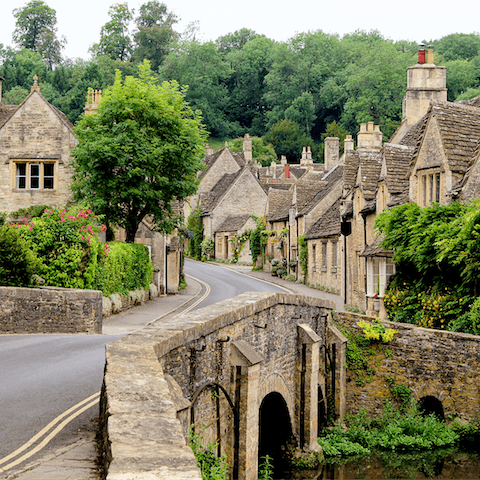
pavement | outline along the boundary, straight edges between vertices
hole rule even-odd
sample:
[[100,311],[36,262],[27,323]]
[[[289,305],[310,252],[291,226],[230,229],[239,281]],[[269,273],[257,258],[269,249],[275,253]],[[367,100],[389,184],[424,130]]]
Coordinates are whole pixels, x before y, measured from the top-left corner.
[[[20,470],[9,472],[1,478],[8,480],[98,480],[104,478],[97,462],[98,458],[96,437],[96,425],[94,423],[78,433],[78,438],[74,443],[48,454],[26,465]],[[178,294],[159,297],[129,310],[105,319],[103,323],[103,334],[114,335],[131,333],[142,328],[147,325],[174,314],[198,297],[202,290],[201,285],[192,278],[187,276],[188,286]],[[338,311],[343,310],[344,305],[341,296],[314,289],[303,284],[287,281],[262,271],[252,271],[250,266],[223,264],[216,264],[220,267],[228,268],[257,279],[283,287],[295,293],[307,296],[331,300],[334,302]]]

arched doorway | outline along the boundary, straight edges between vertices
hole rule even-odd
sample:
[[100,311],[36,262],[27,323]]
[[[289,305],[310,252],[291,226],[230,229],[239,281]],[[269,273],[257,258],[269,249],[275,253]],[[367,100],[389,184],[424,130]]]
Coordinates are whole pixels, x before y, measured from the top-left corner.
[[259,467],[262,463],[262,458],[268,455],[273,458],[274,472],[274,478],[282,478],[283,474],[288,468],[288,463],[287,454],[288,446],[293,440],[291,421],[287,405],[282,395],[277,392],[274,392],[267,395],[263,400],[260,407],[259,416]]
[[445,419],[444,411],[443,407],[442,402],[435,397],[431,396],[426,396],[421,398],[419,402],[419,410],[424,416],[428,415],[433,414],[439,419],[444,421]]

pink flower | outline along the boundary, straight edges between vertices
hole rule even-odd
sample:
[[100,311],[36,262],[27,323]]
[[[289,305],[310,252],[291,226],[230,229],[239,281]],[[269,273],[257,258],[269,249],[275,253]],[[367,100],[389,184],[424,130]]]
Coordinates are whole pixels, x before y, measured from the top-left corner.
[[31,232],[33,229],[33,224],[30,224],[29,229]]
[[82,234],[81,239],[82,241],[86,239],[85,238]]
[[89,214],[93,213],[92,212],[90,209],[86,209],[86,213]]
[[28,220],[27,218],[23,218],[22,220],[25,224],[26,222],[27,224]]
[[47,213],[48,211],[48,209],[44,209],[44,213]]
[[102,223],[101,227],[100,227],[102,232],[106,232],[107,230],[107,226],[103,224]]

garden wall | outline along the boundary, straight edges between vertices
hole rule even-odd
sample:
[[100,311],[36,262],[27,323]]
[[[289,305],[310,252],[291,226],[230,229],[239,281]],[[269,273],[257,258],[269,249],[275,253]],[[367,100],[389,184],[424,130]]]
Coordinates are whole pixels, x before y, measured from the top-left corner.
[[[404,385],[410,389],[414,399],[419,400],[430,396],[442,401],[445,415],[459,416],[466,420],[472,419],[480,410],[480,336],[417,327],[413,325],[384,321],[385,326],[399,331],[390,343],[376,345],[368,363],[371,370],[364,376],[364,382],[353,373],[351,369],[347,369],[346,408],[349,413],[355,413],[364,408],[372,415],[378,415],[382,410],[385,398],[393,398],[386,377],[395,378],[395,385]],[[356,329],[359,334],[361,330],[357,325],[360,320],[373,321],[371,317],[345,312],[335,314],[335,322],[340,329],[347,327]]]
[[74,334],[79,333],[102,334],[102,291],[74,289],[52,287],[29,288],[17,287],[0,287],[0,333],[22,334],[49,333]]

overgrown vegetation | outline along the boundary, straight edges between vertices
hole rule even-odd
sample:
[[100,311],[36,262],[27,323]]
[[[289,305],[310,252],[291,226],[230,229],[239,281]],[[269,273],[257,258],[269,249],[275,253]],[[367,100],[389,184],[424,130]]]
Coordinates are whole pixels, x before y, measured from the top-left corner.
[[461,435],[455,430],[459,429],[454,424],[450,425],[432,415],[423,416],[414,402],[410,402],[407,409],[396,409],[390,401],[386,399],[382,415],[378,418],[370,418],[364,409],[356,415],[347,415],[344,424],[337,425],[330,430],[324,430],[319,438],[319,443],[323,448],[325,456],[343,456],[363,454],[369,454],[373,451],[385,451],[406,452],[448,447],[460,443]]
[[416,204],[408,203],[383,212],[377,217],[375,225],[384,237],[382,244],[385,248],[394,250],[394,260],[396,264],[396,274],[392,279],[384,298],[385,307],[390,318],[394,321],[410,323],[418,326],[480,334],[478,278],[480,274],[480,249],[478,239],[480,228],[480,200],[464,205],[454,202],[448,205],[434,204],[421,208]]
[[307,278],[308,272],[308,245],[307,240],[305,235],[303,235],[298,237],[297,241],[299,246],[299,263],[303,273],[304,277],[304,284]]
[[193,233],[193,237],[189,239],[188,246],[188,254],[192,257],[197,260],[201,260],[202,256],[202,251],[201,246],[203,239],[203,224],[201,216],[201,211],[200,207],[198,207],[192,211],[187,221],[187,228]]

